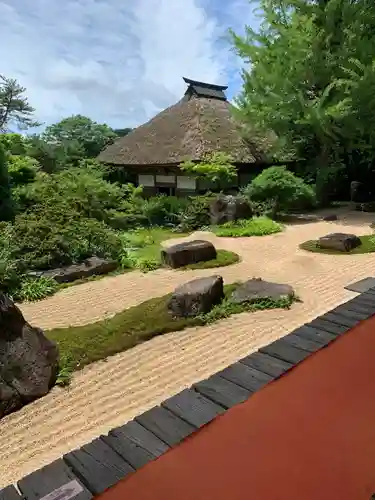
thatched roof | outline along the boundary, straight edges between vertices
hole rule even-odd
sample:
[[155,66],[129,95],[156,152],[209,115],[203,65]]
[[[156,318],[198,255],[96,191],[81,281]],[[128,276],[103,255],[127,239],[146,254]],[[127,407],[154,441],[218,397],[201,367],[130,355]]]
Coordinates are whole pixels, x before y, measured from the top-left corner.
[[257,145],[246,141],[231,113],[231,106],[225,96],[224,91],[227,87],[215,85],[184,79],[189,86],[183,98],[176,104],[171,106],[158,114],[148,122],[135,129],[126,136],[120,138],[103,150],[98,157],[100,161],[116,165],[174,165],[179,164],[187,159],[200,160],[205,154],[218,151],[230,153],[235,163],[253,163],[264,160],[264,156]]

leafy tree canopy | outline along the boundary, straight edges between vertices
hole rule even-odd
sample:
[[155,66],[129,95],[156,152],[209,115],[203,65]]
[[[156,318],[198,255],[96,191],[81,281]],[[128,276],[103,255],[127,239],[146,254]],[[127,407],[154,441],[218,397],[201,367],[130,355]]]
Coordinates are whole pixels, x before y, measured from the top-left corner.
[[375,78],[375,3],[368,0],[261,0],[261,7],[264,13],[264,19],[259,32],[247,27],[245,37],[231,33],[236,51],[249,66],[243,71],[243,89],[237,101],[238,112],[242,119],[263,131],[272,131],[279,139],[276,150],[278,157],[307,160],[313,173],[323,179],[322,171],[330,166],[351,163],[353,156],[359,157],[363,168],[373,159],[375,151],[375,95],[373,91]]
[[0,143],[3,147],[6,152],[15,155],[21,155],[26,154],[27,148],[27,139],[20,134],[16,133],[2,133],[0,136]]
[[89,158],[95,158],[106,145],[114,141],[117,136],[115,132],[106,124],[99,124],[87,117],[80,115],[76,115],[64,119],[57,123],[47,127],[41,137],[47,144],[62,146],[68,144],[75,144],[77,148],[82,148],[83,156]]
[[180,165],[181,170],[189,174],[198,178],[206,179],[214,183],[222,181],[229,181],[237,177],[237,172],[236,167],[231,162],[233,161],[230,155],[223,152],[217,152],[206,155],[204,159],[199,162],[186,161]]

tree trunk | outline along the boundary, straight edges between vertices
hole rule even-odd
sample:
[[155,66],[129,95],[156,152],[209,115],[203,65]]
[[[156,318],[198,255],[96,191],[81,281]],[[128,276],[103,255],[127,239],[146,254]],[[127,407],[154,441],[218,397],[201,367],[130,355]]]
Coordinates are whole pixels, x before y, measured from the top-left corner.
[[327,170],[330,165],[331,158],[328,149],[326,145],[322,145],[321,149],[316,161],[316,194],[318,206],[323,207],[321,208],[328,206],[330,202],[330,196],[329,179]]

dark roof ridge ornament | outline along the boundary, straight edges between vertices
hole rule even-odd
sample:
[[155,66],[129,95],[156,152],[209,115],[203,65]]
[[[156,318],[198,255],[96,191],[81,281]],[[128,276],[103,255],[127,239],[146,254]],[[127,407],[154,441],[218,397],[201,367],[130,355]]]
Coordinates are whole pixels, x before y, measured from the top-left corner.
[[194,80],[184,77],[183,78],[183,79],[188,85],[201,87],[214,90],[223,91],[228,89],[228,86],[223,86],[215,84],[212,84],[204,82]]
[[213,99],[223,101],[228,101],[224,92],[227,88],[227,86],[223,86],[201,82],[183,77],[183,79],[188,85],[187,89],[184,96],[183,101],[188,101],[192,99]]

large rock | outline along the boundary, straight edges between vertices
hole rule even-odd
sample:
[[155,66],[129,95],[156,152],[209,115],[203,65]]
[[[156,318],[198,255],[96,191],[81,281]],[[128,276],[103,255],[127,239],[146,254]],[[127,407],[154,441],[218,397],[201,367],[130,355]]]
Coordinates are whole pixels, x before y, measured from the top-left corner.
[[363,203],[360,204],[356,204],[355,208],[357,211],[368,212],[372,213],[375,212],[375,201],[371,201]]
[[207,277],[199,278],[188,282],[180,286],[173,292],[168,305],[168,310],[176,317],[192,317],[209,312],[213,307],[221,302],[224,297],[223,280],[222,276],[214,275]]
[[173,268],[177,268],[203,261],[207,261],[215,259],[217,255],[216,249],[212,243],[204,240],[193,240],[174,245],[164,249],[161,252],[161,260],[164,266],[168,266]]
[[55,343],[46,338],[41,329],[33,327],[27,323],[18,307],[4,294],[0,292],[0,418],[33,400],[45,395],[54,384],[58,373],[58,349]]
[[76,280],[95,275],[107,274],[113,271],[118,267],[118,263],[113,260],[107,260],[94,256],[87,259],[81,263],[45,271],[33,271],[27,274],[30,276],[37,278],[43,276],[53,278],[59,283],[72,282]]
[[358,181],[352,181],[350,185],[350,199],[352,203],[359,204],[365,203],[369,201],[370,201],[371,195],[370,191],[367,186],[363,183]]
[[257,299],[263,299],[270,298],[274,300],[279,300],[286,297],[292,297],[294,294],[294,290],[290,285],[274,283],[265,281],[260,278],[254,278],[245,282],[237,287],[232,294],[231,299],[234,303],[240,303],[251,302]]
[[361,241],[359,237],[353,234],[337,233],[332,233],[322,237],[318,241],[318,246],[323,249],[329,249],[344,252],[348,252],[357,247],[361,245]]
[[231,221],[251,218],[253,214],[252,208],[246,198],[240,196],[226,195],[219,195],[210,205],[210,214],[211,224],[218,225]]

